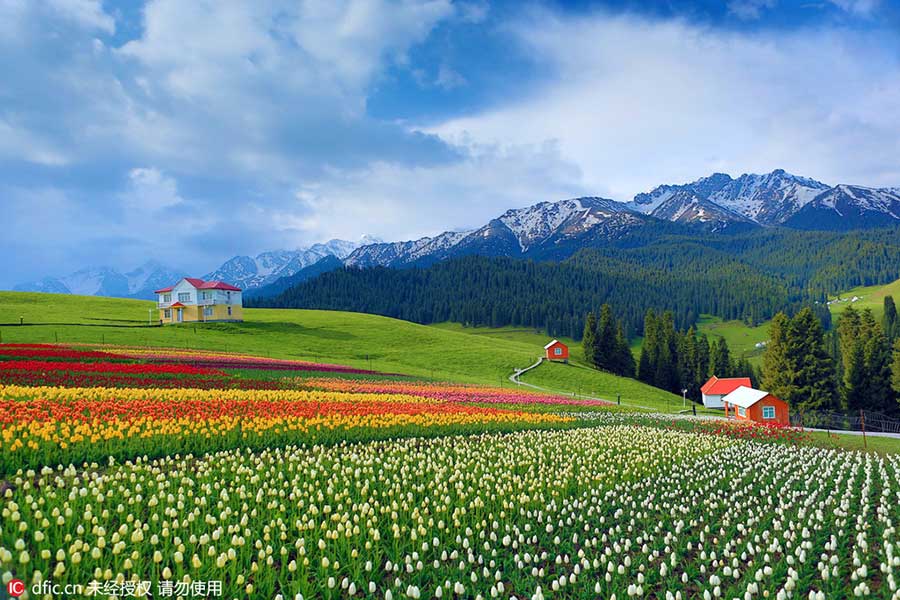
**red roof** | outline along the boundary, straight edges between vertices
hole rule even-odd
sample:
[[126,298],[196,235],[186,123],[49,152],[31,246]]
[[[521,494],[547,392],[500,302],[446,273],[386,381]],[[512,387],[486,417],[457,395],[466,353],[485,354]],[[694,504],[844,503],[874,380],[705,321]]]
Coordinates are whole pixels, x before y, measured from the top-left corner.
[[[207,281],[197,278],[184,278],[190,285],[196,289],[213,289],[229,291],[235,291],[240,292],[242,289],[221,281]],[[171,292],[175,286],[171,286],[154,291],[156,294]]]
[[199,289],[214,289],[230,291],[241,291],[241,288],[239,288],[221,281],[207,281],[203,282],[198,286],[194,285]]
[[172,304],[171,303],[170,308],[184,307],[185,305],[180,302],[176,302]]
[[725,395],[730,393],[742,386],[752,388],[752,384],[750,378],[746,377],[732,378],[724,378],[720,379],[713,375],[701,388],[702,393],[708,395]]

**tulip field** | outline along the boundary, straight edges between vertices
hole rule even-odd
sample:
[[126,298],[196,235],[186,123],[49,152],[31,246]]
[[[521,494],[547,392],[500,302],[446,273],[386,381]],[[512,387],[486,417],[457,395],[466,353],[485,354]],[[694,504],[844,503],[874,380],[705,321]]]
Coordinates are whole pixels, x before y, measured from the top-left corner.
[[138,348],[0,344],[0,570],[4,586],[21,582],[19,597],[59,597],[50,585],[69,586],[74,597],[324,598],[711,599],[899,598],[900,456],[816,448],[797,431],[619,413],[603,402],[500,388],[441,383],[341,366],[218,353]]

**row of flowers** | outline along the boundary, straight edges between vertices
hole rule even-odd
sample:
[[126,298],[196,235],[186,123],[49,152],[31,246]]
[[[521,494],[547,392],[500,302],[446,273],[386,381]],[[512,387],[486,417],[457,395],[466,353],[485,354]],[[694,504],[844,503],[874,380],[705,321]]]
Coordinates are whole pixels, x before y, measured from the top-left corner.
[[0,371],[52,372],[61,371],[72,373],[102,373],[152,375],[158,374],[165,375],[215,375],[226,376],[225,372],[220,369],[187,365],[114,363],[108,362],[75,362],[28,360],[9,360],[0,362]]
[[287,390],[87,388],[0,386],[0,474],[31,466],[104,459],[108,456],[127,458],[149,454],[158,456],[174,452],[208,452],[241,446],[264,447],[335,439],[390,428],[404,434],[421,433],[430,428],[467,427],[521,427],[572,423],[572,418],[487,407],[400,394],[349,393],[318,390]]
[[300,388],[327,390],[340,392],[401,394],[435,399],[450,402],[463,402],[489,404],[604,406],[612,406],[609,402],[591,399],[580,399],[566,396],[524,391],[520,389],[508,389],[473,385],[441,384],[425,382],[403,381],[368,381],[319,378],[295,379],[294,384]]
[[11,477],[3,502],[0,574],[34,583],[50,578],[55,583],[98,581],[222,581],[224,597],[297,598],[548,598],[654,598],[672,600],[727,598],[814,599],[858,597],[896,598],[900,555],[895,532],[900,510],[900,459],[777,445],[630,425],[594,428],[295,447],[259,451],[233,450],[206,456],[175,456],[100,467],[44,469]]

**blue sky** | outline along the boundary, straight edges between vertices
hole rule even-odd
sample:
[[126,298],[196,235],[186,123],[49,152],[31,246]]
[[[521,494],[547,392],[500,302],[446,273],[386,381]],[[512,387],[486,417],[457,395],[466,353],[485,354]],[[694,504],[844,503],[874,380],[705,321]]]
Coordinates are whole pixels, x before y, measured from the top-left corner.
[[336,0],[197,1],[0,0],[0,201],[7,221],[0,251],[12,259],[0,273],[0,287],[97,264],[127,269],[152,259],[201,275],[231,256],[370,234],[386,239],[405,239],[478,225],[508,208],[584,194],[626,199],[657,184],[692,180],[717,170],[736,174],[781,168],[827,182],[898,187],[900,177],[900,4],[889,0],[694,0],[539,2]]

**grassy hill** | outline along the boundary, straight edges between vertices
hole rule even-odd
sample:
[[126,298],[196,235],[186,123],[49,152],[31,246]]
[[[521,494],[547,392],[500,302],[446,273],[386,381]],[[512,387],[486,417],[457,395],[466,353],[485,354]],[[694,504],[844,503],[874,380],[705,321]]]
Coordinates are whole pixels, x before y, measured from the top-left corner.
[[[880,321],[883,314],[883,303],[885,296],[892,295],[896,301],[900,302],[900,279],[887,284],[875,286],[858,287],[829,298],[829,309],[835,319],[849,306],[853,306],[857,310],[871,309],[876,319]],[[854,297],[858,299],[854,302]]]
[[[639,406],[673,413],[682,408],[682,398],[670,393],[632,379],[617,376],[588,368],[582,357],[580,343],[568,338],[561,337],[557,339],[570,346],[570,364],[546,363],[522,376],[521,381],[550,390],[615,401],[619,395],[624,405],[632,407]],[[540,353],[544,345],[551,339],[545,333],[531,328],[513,327],[467,327],[454,323],[443,323],[432,326],[443,331],[453,331],[477,338],[502,340],[525,345],[534,353]]]
[[[375,315],[332,311],[282,309],[245,309],[245,323],[183,324],[148,328],[148,308],[154,318],[154,302],[94,297],[10,292],[0,292],[0,341],[9,342],[109,343],[157,347],[175,347],[244,352],[256,355],[336,363],[436,379],[509,386],[508,375],[535,362],[548,338],[538,332],[505,328],[499,330],[467,329],[458,325],[426,326]],[[562,392],[589,393],[614,400],[620,392],[625,400],[650,402],[662,409],[671,403],[671,394],[634,381],[583,368],[572,378],[558,377],[556,365],[529,373],[528,382]]]

